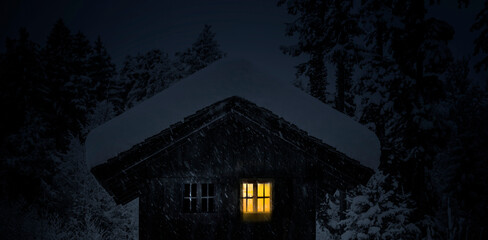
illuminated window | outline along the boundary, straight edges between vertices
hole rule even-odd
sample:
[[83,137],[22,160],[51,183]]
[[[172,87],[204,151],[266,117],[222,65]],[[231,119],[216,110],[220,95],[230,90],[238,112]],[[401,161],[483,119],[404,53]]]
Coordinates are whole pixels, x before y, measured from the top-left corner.
[[271,210],[271,192],[270,194],[271,188],[271,184],[269,183],[257,183],[258,192],[257,199],[257,212],[262,212],[269,213]]
[[242,183],[241,188],[242,192],[241,203],[243,215],[245,220],[267,220],[272,210],[272,186],[271,182],[250,181],[246,181]]
[[250,213],[255,212],[254,207],[254,193],[253,195],[254,189],[254,184],[252,183],[243,183],[242,186],[243,193],[242,202],[242,211],[245,213]]
[[186,212],[191,213],[196,212],[197,204],[197,184],[184,184],[184,192],[183,207],[183,211]]

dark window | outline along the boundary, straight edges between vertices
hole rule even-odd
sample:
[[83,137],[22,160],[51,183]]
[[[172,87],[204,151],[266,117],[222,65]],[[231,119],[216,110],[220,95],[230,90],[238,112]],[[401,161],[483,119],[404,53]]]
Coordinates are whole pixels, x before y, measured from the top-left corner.
[[214,212],[215,206],[215,193],[214,184],[208,183],[206,183],[201,185],[202,191],[202,198],[201,196],[202,203],[202,207],[201,205],[202,212]]
[[184,184],[184,192],[183,211],[186,212],[196,212],[197,204],[197,184]]

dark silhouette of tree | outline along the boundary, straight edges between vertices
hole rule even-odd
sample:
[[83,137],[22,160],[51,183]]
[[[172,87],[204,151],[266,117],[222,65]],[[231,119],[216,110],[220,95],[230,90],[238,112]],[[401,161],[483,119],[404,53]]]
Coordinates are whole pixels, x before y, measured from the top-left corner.
[[291,36],[298,35],[298,43],[291,46],[282,46],[281,49],[284,53],[294,57],[304,54],[309,55],[309,60],[297,66],[297,77],[304,75],[308,77],[311,95],[323,102],[327,102],[326,92],[326,88],[328,84],[327,79],[326,55],[330,50],[331,46],[329,45],[331,36],[327,35],[327,30],[324,19],[328,10],[326,2],[309,0],[303,1],[293,1],[279,0],[277,6],[281,6],[287,3],[288,13],[297,17],[295,21],[286,25],[286,35]]
[[135,104],[153,96],[155,94],[168,87],[172,79],[170,79],[172,64],[167,54],[157,49],[148,52],[144,55],[140,54],[134,57],[128,56],[121,71],[121,79],[124,84],[124,97],[128,108],[131,107]]
[[1,55],[0,64],[0,89],[2,90],[0,94],[0,106],[4,113],[0,118],[0,142],[7,136],[18,131],[28,120],[26,114],[33,106],[38,104],[40,95],[40,90],[39,88],[43,78],[43,72],[39,57],[39,46],[30,40],[25,28],[20,29],[18,39],[6,39],[6,49],[5,53]]
[[471,28],[471,31],[480,31],[479,36],[475,39],[474,44],[474,55],[482,55],[482,59],[475,64],[475,68],[478,73],[481,69],[488,70],[488,2],[485,1],[484,8],[478,13],[476,17],[476,21]]
[[94,43],[93,50],[90,56],[89,63],[89,76],[92,80],[97,101],[109,100],[109,90],[112,86],[113,78],[116,72],[115,66],[112,62],[110,57],[104,45],[101,40],[99,35]]
[[225,53],[220,49],[220,45],[218,43],[215,39],[215,33],[211,29],[211,25],[204,25],[203,29],[198,36],[196,40],[192,45],[192,47],[182,52],[178,52],[176,55],[178,59],[179,63],[178,65],[182,73],[182,77],[184,77],[192,74],[199,70],[203,69],[211,63],[216,61],[224,57]]
[[[44,88],[47,89],[44,100],[46,117],[47,121],[50,125],[48,134],[54,137],[58,148],[63,149],[67,144],[67,135],[68,131],[76,132],[80,130],[81,126],[79,121],[72,117],[81,115],[76,107],[72,104],[72,94],[76,89],[71,78],[75,71],[81,71],[82,65],[80,70],[75,67],[74,60],[75,53],[73,48],[74,40],[69,29],[67,28],[62,20],[58,20],[49,34],[48,39],[42,53],[46,74],[46,79]],[[82,44],[81,39],[77,39],[77,44]],[[81,50],[77,55],[83,54]],[[81,58],[84,56],[76,56]],[[80,49],[82,46],[78,46]]]

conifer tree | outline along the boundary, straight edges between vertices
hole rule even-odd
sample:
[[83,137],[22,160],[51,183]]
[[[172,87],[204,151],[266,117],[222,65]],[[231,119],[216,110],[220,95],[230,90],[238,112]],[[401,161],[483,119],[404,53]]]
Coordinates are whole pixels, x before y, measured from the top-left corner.
[[328,54],[329,57],[336,67],[336,71],[335,73],[336,79],[335,108],[341,112],[353,116],[355,111],[354,94],[352,90],[352,75],[354,70],[354,66],[359,62],[359,47],[354,43],[353,39],[363,33],[358,24],[359,16],[352,12],[354,1],[349,0],[347,1],[332,1],[329,3],[329,10],[324,21],[327,27],[327,35],[331,36],[329,45],[332,47]]
[[0,106],[5,113],[0,118],[0,142],[8,135],[17,131],[29,120],[26,112],[32,110],[39,102],[40,89],[39,88],[42,81],[43,75],[42,67],[40,63],[39,46],[30,40],[26,29],[20,28],[18,39],[6,39],[6,52],[0,57],[0,89],[2,90],[0,94]]
[[167,54],[157,49],[148,52],[144,55],[140,54],[134,57],[128,56],[121,71],[121,80],[124,87],[121,98],[123,99],[127,107],[131,107],[139,102],[151,97],[155,94],[166,88],[173,80],[171,79],[172,71],[172,64]]
[[89,58],[92,53],[92,49],[89,40],[80,31],[77,34],[73,35],[72,56],[70,79],[69,78],[70,83],[66,86],[67,90],[71,95],[71,104],[74,108],[74,112],[68,115],[77,120],[81,126],[72,133],[77,136],[86,124],[86,117],[94,108],[96,104],[96,98],[94,92],[94,84],[89,75],[90,66],[89,62]]
[[304,54],[310,55],[310,60],[298,66],[297,76],[306,75],[309,79],[311,95],[326,103],[327,101],[326,93],[327,79],[327,72],[326,63],[329,62],[335,64],[336,87],[335,92],[334,107],[338,110],[347,114],[353,117],[355,111],[354,94],[352,90],[352,77],[354,66],[358,61],[359,57],[358,52],[358,48],[354,42],[353,39],[361,33],[358,23],[358,16],[352,12],[353,5],[354,1],[350,0],[344,1],[328,0],[320,1],[288,1],[282,0],[277,4],[282,5],[286,2],[288,7],[288,12],[298,18],[292,23],[287,24],[286,34],[290,36],[297,34],[299,38],[298,44],[286,47],[282,47],[283,52],[292,56],[298,56]]
[[368,0],[363,2],[360,9],[360,19],[362,31],[361,40],[364,44],[360,66],[362,74],[359,81],[355,82],[354,90],[359,95],[361,100],[358,109],[357,116],[360,122],[365,124],[375,132],[379,139],[381,144],[381,156],[380,167],[385,170],[395,168],[399,160],[397,156],[395,144],[399,144],[398,139],[392,136],[391,126],[400,120],[400,114],[396,113],[393,108],[396,95],[393,88],[394,83],[402,81],[403,77],[395,60],[391,54],[392,35],[395,29],[401,26],[401,16],[394,14],[397,1]]
[[4,112],[0,118],[0,166],[2,172],[0,179],[0,185],[3,185],[0,193],[11,201],[24,201],[30,204],[44,200],[38,197],[43,193],[49,193],[48,187],[40,185],[42,179],[49,181],[52,168],[51,159],[46,153],[46,149],[52,149],[51,140],[45,138],[47,125],[43,112],[39,110],[42,105],[42,84],[44,77],[44,72],[40,61],[39,46],[29,39],[29,35],[25,29],[20,29],[18,39],[6,39],[6,53],[1,55],[0,70],[0,104]]
[[482,206],[487,200],[488,192],[483,185],[487,182],[488,170],[488,151],[484,147],[488,142],[488,128],[484,122],[488,121],[488,95],[483,90],[478,83],[469,78],[470,64],[469,60],[465,58],[456,61],[451,64],[447,72],[446,83],[446,99],[443,108],[447,110],[444,117],[448,127],[445,131],[449,133],[449,138],[445,147],[439,151],[434,160],[432,169],[429,173],[431,185],[437,196],[436,212],[436,219],[439,225],[444,226],[446,239],[483,239],[483,233],[482,218],[488,214],[486,208]]
[[326,53],[330,51],[331,46],[326,44],[329,43],[326,27],[324,20],[327,12],[327,4],[323,1],[314,1],[310,0],[302,1],[293,1],[279,0],[277,6],[281,6],[287,3],[288,13],[298,18],[292,23],[287,23],[286,30],[286,35],[291,36],[298,35],[298,43],[290,46],[282,46],[281,49],[284,53],[294,57],[304,54],[309,55],[309,60],[297,66],[297,77],[304,75],[308,77],[311,95],[323,102],[327,102],[327,98],[326,94],[328,82],[327,83]]
[[413,211],[413,204],[409,199],[409,195],[402,192],[397,180],[390,176],[384,175],[380,172],[373,175],[366,186],[359,186],[352,190],[347,192],[345,214],[341,212],[338,192],[333,195],[328,195],[319,213],[319,227],[325,230],[327,239],[339,239],[343,240],[354,239],[418,239],[420,236],[420,229],[412,222],[411,215]]
[[93,84],[91,79],[88,75],[89,65],[89,59],[92,49],[89,42],[82,33],[72,34],[69,29],[65,26],[62,20],[58,20],[49,35],[45,46],[42,52],[46,74],[45,89],[48,89],[45,96],[45,100],[46,118],[51,125],[49,134],[55,137],[58,148],[65,150],[68,143],[67,138],[68,134],[82,137],[80,133],[86,123],[86,114],[93,110],[95,104],[91,89]]
[[44,88],[48,90],[45,95],[44,99],[46,118],[50,125],[48,134],[55,138],[56,144],[59,149],[65,149],[68,142],[66,138],[68,131],[76,131],[82,128],[79,123],[72,115],[78,115],[76,108],[71,104],[72,97],[72,93],[75,89],[71,80],[72,74],[74,71],[73,56],[74,58],[73,47],[73,36],[62,20],[58,20],[55,24],[49,35],[45,46],[42,52],[43,61],[46,72],[46,79]]
[[114,85],[113,80],[115,73],[115,66],[112,62],[110,57],[106,49],[101,40],[99,35],[94,43],[94,44],[92,53],[89,60],[89,77],[92,79],[95,89],[94,88],[96,99],[98,102],[109,99],[109,89]]
[[481,69],[488,70],[488,2],[485,1],[483,9],[478,13],[476,17],[476,21],[471,28],[471,31],[480,31],[479,36],[475,39],[474,44],[474,55],[481,55],[481,60],[475,64],[475,68],[478,73]]
[[220,45],[218,43],[215,39],[215,33],[211,29],[211,25],[204,25],[204,27],[191,47],[186,50],[182,52],[178,52],[176,55],[180,63],[181,71],[183,71],[183,76],[187,76],[192,74],[199,70],[204,68],[211,63],[216,61],[224,57],[225,53],[220,49]]

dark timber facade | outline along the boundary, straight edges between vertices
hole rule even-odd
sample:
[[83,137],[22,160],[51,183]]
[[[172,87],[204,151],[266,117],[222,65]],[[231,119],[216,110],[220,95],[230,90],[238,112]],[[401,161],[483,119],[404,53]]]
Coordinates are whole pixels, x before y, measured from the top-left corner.
[[[315,239],[315,224],[316,210],[326,193],[332,193],[337,189],[345,189],[367,181],[374,172],[331,147],[275,115],[271,112],[241,98],[232,97],[212,105],[187,118],[102,164],[93,168],[92,172],[105,189],[111,194],[117,203],[124,204],[139,197],[139,239]],[[242,204],[243,193],[241,187],[244,182],[267,182],[272,184],[270,196],[272,209],[267,219],[250,220],[243,217]],[[254,199],[257,193],[255,187]]]

